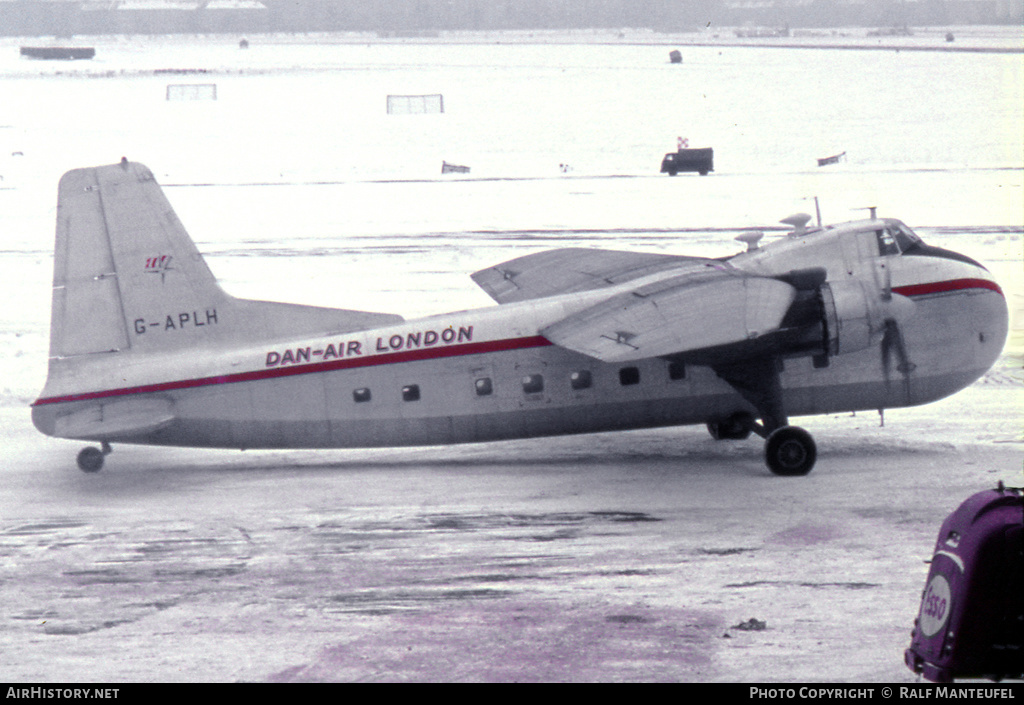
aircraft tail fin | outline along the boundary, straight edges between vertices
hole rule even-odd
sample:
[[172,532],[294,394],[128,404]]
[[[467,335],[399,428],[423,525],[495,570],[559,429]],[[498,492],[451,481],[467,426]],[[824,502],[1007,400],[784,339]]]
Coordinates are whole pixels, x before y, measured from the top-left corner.
[[148,167],[124,160],[119,164],[69,171],[59,182],[50,349],[51,360],[80,356],[122,352],[141,353],[174,350],[209,344],[252,341],[318,333],[328,334],[366,329],[403,320],[395,315],[238,299],[223,291],[175,214]]

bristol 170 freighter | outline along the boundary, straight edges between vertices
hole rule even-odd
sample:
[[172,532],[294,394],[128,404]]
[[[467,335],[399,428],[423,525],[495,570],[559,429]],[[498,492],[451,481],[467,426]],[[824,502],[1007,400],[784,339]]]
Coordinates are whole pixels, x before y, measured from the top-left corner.
[[766,466],[779,475],[805,475],[815,464],[816,448],[810,433],[789,423],[789,417],[924,404],[945,397],[974,382],[994,364],[1006,339],[1008,320],[1005,296],[986,268],[966,256],[928,244],[895,218],[872,218],[829,227],[807,227],[808,216],[792,221],[793,232],[762,247],[751,237],[746,251],[719,259],[572,248],[535,253],[478,271],[471,277],[500,305],[409,320],[397,315],[239,299],[222,291],[147,167],[124,160],[119,164],[69,171],[59,185],[49,367],[45,388],[31,409],[36,428],[52,436],[98,442],[79,453],[79,467],[96,472],[115,443],[234,448],[342,448],[448,444],[705,423],[714,438],[741,439],[753,432],[765,438]]

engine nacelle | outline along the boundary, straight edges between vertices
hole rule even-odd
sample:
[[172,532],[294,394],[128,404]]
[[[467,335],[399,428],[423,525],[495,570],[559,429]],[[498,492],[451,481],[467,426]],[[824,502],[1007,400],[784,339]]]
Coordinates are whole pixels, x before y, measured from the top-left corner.
[[821,299],[824,317],[824,327],[825,351],[830,356],[856,352],[879,342],[885,327],[885,317],[878,292],[868,292],[859,281],[833,282],[821,285]]

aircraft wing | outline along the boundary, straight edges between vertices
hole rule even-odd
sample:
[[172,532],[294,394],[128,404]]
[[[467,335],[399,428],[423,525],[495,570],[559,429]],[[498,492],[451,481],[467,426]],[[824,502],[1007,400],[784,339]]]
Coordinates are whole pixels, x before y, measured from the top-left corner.
[[734,270],[705,268],[703,272],[686,274],[659,281],[618,294],[542,329],[539,333],[555,344],[607,362],[618,362],[698,351],[735,344],[749,343],[778,330],[797,294],[797,290],[785,281],[741,273]]
[[691,257],[581,248],[562,248],[533,254],[511,260],[474,273],[471,278],[494,299],[502,304],[602,288],[664,271],[689,265],[700,267],[710,263],[721,264],[715,260]]

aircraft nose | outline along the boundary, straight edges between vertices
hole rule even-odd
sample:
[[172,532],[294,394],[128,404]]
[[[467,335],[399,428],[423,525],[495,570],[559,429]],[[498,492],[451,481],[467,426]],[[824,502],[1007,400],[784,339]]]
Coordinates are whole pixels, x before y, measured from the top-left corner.
[[913,404],[936,400],[962,389],[981,377],[996,364],[1003,352],[1009,329],[1009,312],[1004,292],[989,271],[966,256],[947,256],[945,250],[942,254],[910,261],[914,274],[892,289],[893,293],[910,298],[915,304],[913,313],[899,323],[900,330],[905,336],[909,358],[915,365],[915,385],[912,390]]
[[990,290],[1005,301],[1005,297],[1001,288],[989,270],[979,262],[964,254],[918,242],[914,247],[903,253],[909,264],[913,263],[912,270],[924,283],[894,288],[893,291],[907,296],[918,296],[969,289]]
[[922,242],[918,242],[912,247],[903,253],[904,256],[917,257],[929,257],[964,263],[987,272],[988,271],[982,264],[970,257],[961,253],[955,251],[926,244]]
[[976,339],[975,348],[976,361],[985,371],[994,365],[1002,353],[1009,333],[1009,309],[1005,294],[991,273],[979,263],[973,266],[965,263],[962,267],[963,278],[949,282],[950,292],[966,294],[961,317],[955,322],[971,332]]

